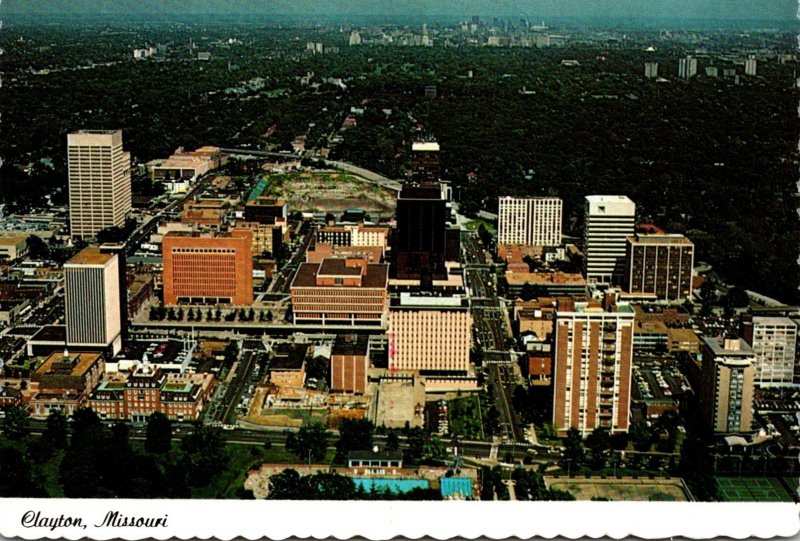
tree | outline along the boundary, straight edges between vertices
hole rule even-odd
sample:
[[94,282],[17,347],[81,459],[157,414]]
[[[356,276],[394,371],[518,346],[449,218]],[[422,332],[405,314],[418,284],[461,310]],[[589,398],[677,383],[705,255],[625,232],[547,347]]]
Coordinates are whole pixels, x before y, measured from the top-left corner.
[[310,420],[303,425],[296,434],[290,434],[286,441],[286,448],[300,460],[320,462],[324,459],[327,451],[328,433],[325,427],[321,422],[314,420]]
[[303,498],[300,494],[300,475],[296,470],[290,469],[286,469],[279,473],[269,477],[269,492],[268,499],[285,500],[290,500]]
[[187,484],[192,487],[201,487],[205,486],[226,467],[229,459],[223,440],[218,430],[199,425],[181,441],[181,449],[183,453],[182,462],[187,474]]
[[146,431],[145,450],[150,453],[154,453],[161,454],[169,452],[171,448],[172,431],[171,422],[163,413],[155,412],[150,415],[148,421]]
[[334,461],[339,464],[346,463],[349,451],[368,450],[372,448],[374,427],[371,422],[365,419],[344,419],[339,427],[340,437],[336,444],[336,453]]
[[635,449],[640,452],[649,451],[652,443],[652,436],[649,428],[644,421],[640,420],[632,424],[629,431],[630,439],[633,443]]
[[390,452],[395,452],[399,450],[400,446],[399,438],[394,430],[390,430],[387,435],[386,440],[386,450]]
[[407,462],[415,463],[423,457],[427,436],[424,430],[420,427],[413,427],[415,428],[410,428],[406,431],[407,439],[407,447],[404,452],[404,457]]
[[562,461],[562,468],[567,469],[572,472],[576,471],[583,466],[585,458],[585,453],[582,438],[580,432],[575,428],[571,428],[567,431],[567,435],[564,443],[565,447],[564,452],[564,457]]
[[46,441],[56,449],[65,449],[67,446],[67,435],[68,429],[67,424],[67,420],[63,413],[59,410],[53,410],[48,416],[46,422],[46,428],[42,435],[42,439]]
[[48,259],[50,255],[50,250],[48,245],[44,242],[42,238],[36,235],[29,235],[26,240],[26,247],[28,252],[28,256],[32,259],[39,260]]
[[426,460],[436,462],[444,460],[447,456],[445,448],[441,439],[438,435],[435,434],[426,440],[423,453]]
[[33,476],[30,464],[24,457],[20,451],[16,449],[8,447],[0,447],[0,497],[19,497],[23,498],[38,497],[45,497],[48,495],[39,482]]
[[28,434],[30,423],[30,414],[23,408],[19,406],[6,406],[4,409],[5,415],[3,423],[3,432],[9,439],[18,440],[25,438]]
[[590,451],[590,464],[593,469],[602,469],[605,465],[609,450],[611,449],[611,443],[609,431],[606,428],[598,427],[586,438],[586,445]]

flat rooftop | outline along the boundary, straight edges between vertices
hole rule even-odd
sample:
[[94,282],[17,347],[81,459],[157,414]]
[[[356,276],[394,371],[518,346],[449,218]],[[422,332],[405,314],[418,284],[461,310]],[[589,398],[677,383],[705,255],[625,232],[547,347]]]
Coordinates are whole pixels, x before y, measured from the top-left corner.
[[412,151],[417,152],[417,151],[424,152],[436,152],[440,150],[440,145],[435,142],[413,142],[412,145]]
[[734,357],[751,358],[755,356],[754,352],[744,339],[741,338],[735,339],[738,344],[738,349],[727,349],[723,346],[725,341],[724,337],[715,337],[703,336],[702,340],[709,348],[715,356],[726,357]]
[[99,247],[87,247],[72,258],[65,265],[104,265],[114,257],[114,254],[102,253]]
[[300,370],[307,356],[310,346],[309,344],[279,344],[274,351],[275,356],[269,363],[268,371],[279,370]]
[[369,340],[367,335],[359,334],[348,334],[346,335],[339,335],[338,334],[331,351],[331,355],[366,355],[368,351],[368,344]]
[[[389,266],[386,264],[366,264],[367,269],[362,278],[362,283],[360,287],[373,288],[387,288]],[[317,286],[316,280],[321,263],[304,263],[299,266],[291,287],[358,287],[356,286]],[[354,269],[358,271],[360,275],[360,269]]]
[[81,376],[103,355],[99,353],[83,353],[53,352],[35,372],[37,375],[68,375]]
[[633,244],[650,245],[682,245],[691,246],[694,244],[682,234],[658,234],[638,234],[628,237],[628,242]]

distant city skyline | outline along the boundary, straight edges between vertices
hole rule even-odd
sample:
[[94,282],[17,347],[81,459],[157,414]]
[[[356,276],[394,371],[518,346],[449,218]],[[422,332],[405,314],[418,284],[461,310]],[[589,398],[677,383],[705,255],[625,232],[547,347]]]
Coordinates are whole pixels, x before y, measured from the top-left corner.
[[387,0],[340,0],[334,3],[320,0],[218,0],[212,4],[201,0],[171,1],[152,0],[108,2],[101,0],[86,0],[79,2],[68,0],[41,0],[34,3],[21,0],[8,0],[2,5],[5,15],[128,15],[145,16],[149,15],[212,14],[227,16],[259,14],[332,20],[354,18],[373,18],[398,19],[455,18],[476,15],[484,17],[544,19],[552,18],[625,20],[629,22],[663,20],[779,21],[795,22],[796,3],[789,0],[731,0],[723,2],[712,0],[664,0],[660,2],[642,2],[635,0],[609,0],[601,2],[589,0],[514,0],[500,4],[486,0],[463,0],[445,3],[432,0],[418,0],[406,3],[397,3]]

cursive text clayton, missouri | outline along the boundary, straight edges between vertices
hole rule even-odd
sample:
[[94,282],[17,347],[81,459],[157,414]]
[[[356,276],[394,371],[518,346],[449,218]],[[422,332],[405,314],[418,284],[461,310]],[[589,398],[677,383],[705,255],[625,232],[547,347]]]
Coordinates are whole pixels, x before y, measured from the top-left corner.
[[[161,517],[148,517],[124,515],[116,511],[109,511],[99,523],[94,526],[98,528],[106,527],[117,528],[144,528],[167,527],[168,514]],[[73,517],[62,515],[55,517],[44,516],[40,511],[28,511],[22,516],[21,523],[24,528],[47,528],[51,531],[61,528],[78,528],[87,529],[82,517]]]
[[22,516],[21,523],[24,528],[49,528],[52,532],[58,528],[68,528],[75,527],[86,528],[82,518],[65,516],[63,514],[56,517],[50,517],[42,515],[40,511],[28,511]]
[[158,527],[167,527],[167,522],[168,514],[161,517],[139,517],[122,515],[116,511],[109,511],[105,516],[103,521],[95,526],[98,527],[145,527],[149,528]]

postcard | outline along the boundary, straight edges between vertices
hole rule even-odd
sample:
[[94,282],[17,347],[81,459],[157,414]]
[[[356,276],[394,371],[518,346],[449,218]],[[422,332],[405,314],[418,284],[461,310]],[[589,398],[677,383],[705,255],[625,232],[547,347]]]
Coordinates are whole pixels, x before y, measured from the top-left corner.
[[201,1],[5,0],[0,9],[0,536],[21,539],[315,538],[710,537],[793,536],[800,530],[800,241],[798,5],[789,0],[712,1],[544,0],[393,3],[388,0]]

